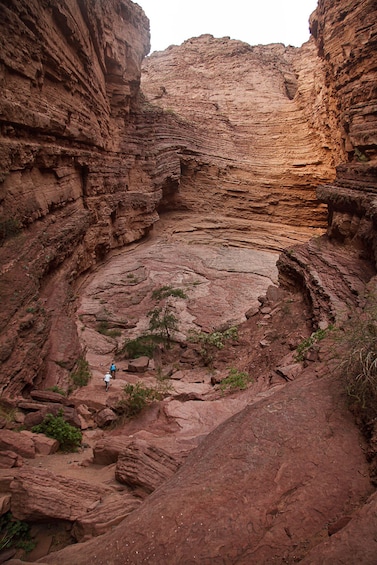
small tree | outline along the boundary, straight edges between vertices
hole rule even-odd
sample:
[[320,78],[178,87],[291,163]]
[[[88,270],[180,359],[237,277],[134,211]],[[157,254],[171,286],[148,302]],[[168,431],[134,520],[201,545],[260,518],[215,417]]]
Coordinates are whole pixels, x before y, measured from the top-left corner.
[[173,306],[171,300],[174,298],[187,298],[186,294],[182,289],[174,288],[170,286],[164,286],[152,292],[152,298],[160,303],[162,303],[161,306],[157,306],[147,314],[150,319],[149,324],[149,330],[162,338],[170,345],[173,335],[178,329],[178,320],[173,311]]

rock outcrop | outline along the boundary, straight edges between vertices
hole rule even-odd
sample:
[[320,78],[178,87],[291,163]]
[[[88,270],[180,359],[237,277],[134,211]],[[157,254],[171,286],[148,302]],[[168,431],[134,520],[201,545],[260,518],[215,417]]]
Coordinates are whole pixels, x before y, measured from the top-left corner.
[[1,62],[1,177],[0,230],[3,246],[0,251],[2,296],[0,358],[2,363],[1,390],[11,396],[44,383],[67,385],[67,377],[80,355],[76,329],[71,318],[74,290],[71,283],[82,273],[104,258],[106,252],[143,236],[157,218],[156,205],[160,197],[157,188],[144,180],[140,156],[143,152],[137,133],[133,108],[138,95],[141,62],[149,48],[149,23],[140,7],[129,0],[99,2],[66,0],[46,3],[24,1],[0,2],[1,36],[0,58]]

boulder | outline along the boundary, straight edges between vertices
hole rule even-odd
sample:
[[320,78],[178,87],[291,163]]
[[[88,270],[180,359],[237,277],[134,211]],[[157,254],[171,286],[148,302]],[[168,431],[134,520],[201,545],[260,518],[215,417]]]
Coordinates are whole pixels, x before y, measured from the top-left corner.
[[175,473],[179,467],[179,463],[170,455],[162,449],[149,445],[144,440],[136,440],[131,443],[120,455],[117,462],[115,473],[115,477],[120,483],[125,484],[134,489],[139,488],[148,494],[152,492]]
[[30,413],[25,416],[24,426],[29,429],[33,427],[42,423],[47,414],[52,414],[53,416],[57,416],[61,413],[67,423],[80,429],[80,419],[75,408],[67,407],[57,403],[51,403],[44,406],[36,412]]
[[111,493],[111,489],[102,485],[94,485],[88,482],[55,474],[48,470],[22,467],[15,475],[10,485],[11,498],[11,511],[14,517],[20,520],[33,521],[60,520],[75,521],[96,505],[107,495]]
[[82,542],[92,537],[104,534],[118,524],[141,504],[141,500],[127,493],[120,494],[114,493],[101,502],[92,510],[88,512],[76,520],[72,530],[72,534],[78,542]]
[[10,510],[11,495],[4,495],[0,496],[0,514],[1,516]]
[[50,438],[43,434],[30,432],[30,431],[25,430],[20,433],[26,436],[31,438],[35,446],[36,454],[41,455],[49,455],[55,453],[59,448],[59,443],[56,439]]
[[66,397],[61,394],[55,392],[49,391],[38,390],[34,390],[29,393],[32,399],[40,402],[55,403],[62,404],[66,406],[72,406],[72,404]]
[[109,408],[104,408],[104,409],[97,413],[95,417],[96,424],[100,427],[105,427],[105,426],[110,424],[115,421],[116,421],[117,417],[117,415]]
[[121,437],[110,437],[103,439],[99,440],[94,447],[93,450],[94,463],[101,465],[109,465],[113,463],[116,463],[121,452],[125,450],[133,440],[127,437],[126,438],[119,436]]
[[0,468],[5,469],[14,467],[18,467],[22,466],[23,462],[22,457],[18,454],[12,451],[8,450],[5,450],[0,452]]
[[301,363],[294,363],[289,365],[276,367],[275,370],[278,375],[282,377],[287,381],[291,381],[295,379],[302,372],[303,368]]
[[35,458],[35,448],[33,440],[25,435],[21,433],[15,432],[10,430],[0,429],[0,451],[12,451],[21,456],[27,458],[31,459]]
[[128,371],[131,372],[142,373],[146,371],[148,369],[149,365],[149,358],[145,356],[143,356],[136,359],[130,360],[128,363]]

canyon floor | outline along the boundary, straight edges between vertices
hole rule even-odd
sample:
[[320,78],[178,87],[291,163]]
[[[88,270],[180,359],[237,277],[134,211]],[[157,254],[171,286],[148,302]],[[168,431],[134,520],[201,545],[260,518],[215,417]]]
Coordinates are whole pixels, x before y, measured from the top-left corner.
[[[116,497],[132,495],[141,504],[127,516],[127,535],[135,546],[135,551],[113,549],[119,524],[105,535],[111,558],[96,563],[138,563],[142,562],[159,563],[194,563],[189,533],[198,528],[198,515],[211,530],[216,515],[219,519],[213,536],[197,530],[195,546],[203,563],[251,563],[293,563],[303,559],[311,548],[328,537],[327,525],[338,531],[363,499],[372,493],[364,453],[366,448],[347,408],[345,395],[333,370],[340,361],[333,356],[332,344],[325,339],[305,361],[297,359],[297,347],[313,332],[312,315],[301,293],[282,289],[277,285],[276,252],[218,244],[206,236],[193,238],[186,226],[173,231],[163,219],[146,239],[107,259],[97,270],[86,277],[77,290],[77,327],[92,375],[89,385],[75,390],[70,396],[75,405],[87,407],[88,415],[117,407],[127,383],[156,387],[163,377],[166,388],[165,398],[146,407],[138,416],[100,427],[88,418],[83,431],[83,446],[78,453],[41,456],[25,462],[26,467],[49,471],[58,476],[108,488]],[[140,371],[130,369],[129,360],[119,352],[125,340],[138,337],[148,330],[148,313],[156,304],[151,294],[163,285],[183,289],[188,298],[174,300],[174,312],[180,324],[172,348],[160,347],[152,364]],[[100,459],[118,442],[135,442],[169,455],[180,468],[178,475],[160,483],[152,495],[119,482],[118,463]],[[95,545],[103,536],[94,538],[83,554],[79,544],[72,544],[68,529],[47,530],[43,525],[34,528],[40,543],[26,559],[46,563],[86,563],[97,555]],[[210,332],[224,329],[237,324],[239,339],[226,341],[223,349],[215,350],[210,367],[199,357],[197,344],[185,340],[190,330]],[[246,390],[222,390],[220,384],[232,369],[249,374],[250,379]],[[159,551],[155,545],[162,514],[182,516],[182,530],[167,522]],[[149,471],[137,457],[133,464],[140,484],[150,481]],[[119,370],[106,393],[103,376],[114,359]],[[98,526],[98,516],[86,519],[82,541],[89,539]],[[214,491],[210,500],[192,495],[200,486]],[[259,524],[245,550],[245,532],[255,520]],[[105,510],[105,523],[115,519],[110,506]],[[254,505],[243,507],[253,492]],[[216,546],[218,539],[225,540],[224,550]],[[113,328],[121,335],[105,335]],[[226,499],[232,503],[225,513]],[[105,321],[106,332],[99,331]],[[231,515],[239,517],[230,523]]]

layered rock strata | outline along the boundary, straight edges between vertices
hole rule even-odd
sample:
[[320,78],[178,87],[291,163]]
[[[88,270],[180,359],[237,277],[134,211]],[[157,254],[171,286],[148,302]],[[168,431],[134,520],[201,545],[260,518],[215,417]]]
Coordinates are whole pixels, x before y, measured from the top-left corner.
[[[178,192],[166,196],[159,210],[178,209],[188,211],[186,227],[179,218],[177,229],[192,231],[192,239],[202,241],[212,232],[217,239],[232,241],[238,245],[249,245],[279,249],[295,242],[303,241],[318,228],[324,228],[327,213],[317,200],[314,187],[333,176],[333,167],[339,157],[340,138],[328,128],[327,100],[322,91],[322,65],[312,41],[297,49],[279,44],[253,47],[239,41],[205,35],[150,55],[143,63],[142,88],[147,100],[181,122],[180,154],[181,174]],[[189,124],[196,136],[189,139],[185,130]]]
[[2,363],[1,390],[9,396],[28,389],[32,384],[64,382],[80,355],[80,349],[71,315],[74,292],[72,284],[80,274],[102,260],[109,251],[145,235],[157,218],[156,206],[160,198],[159,192],[144,173],[140,160],[141,148],[133,111],[139,88],[141,60],[149,50],[149,23],[140,7],[129,0],[100,2],[66,0],[62,2],[15,1],[0,3],[1,35],[0,53],[2,94],[0,104],[1,136],[0,234],[4,245],[0,250],[2,295],[0,357]]
[[[280,280],[284,282],[295,279],[301,281],[317,313],[316,322],[328,323],[346,317],[349,307],[363,306],[363,296],[349,284],[351,272],[344,272],[338,265],[342,262],[341,255],[353,256],[353,265],[364,261],[365,280],[370,279],[376,271],[368,265],[368,260],[377,265],[376,231],[377,145],[376,133],[377,129],[376,111],[377,105],[376,73],[377,67],[375,51],[377,28],[377,7],[374,1],[342,2],[340,6],[324,0],[320,0],[317,9],[311,16],[311,30],[316,42],[319,56],[323,59],[325,72],[324,79],[324,89],[329,95],[329,113],[338,125],[341,141],[342,162],[336,167],[336,178],[333,183],[318,186],[318,198],[328,206],[329,216],[327,236],[335,244],[332,248],[333,259],[326,255],[327,242],[323,247],[310,244],[307,248],[283,252],[279,262]],[[330,267],[327,280],[318,281],[318,266],[324,259]],[[342,271],[344,284],[333,286]],[[374,294],[374,284],[370,287]],[[345,294],[342,289],[349,288]]]

